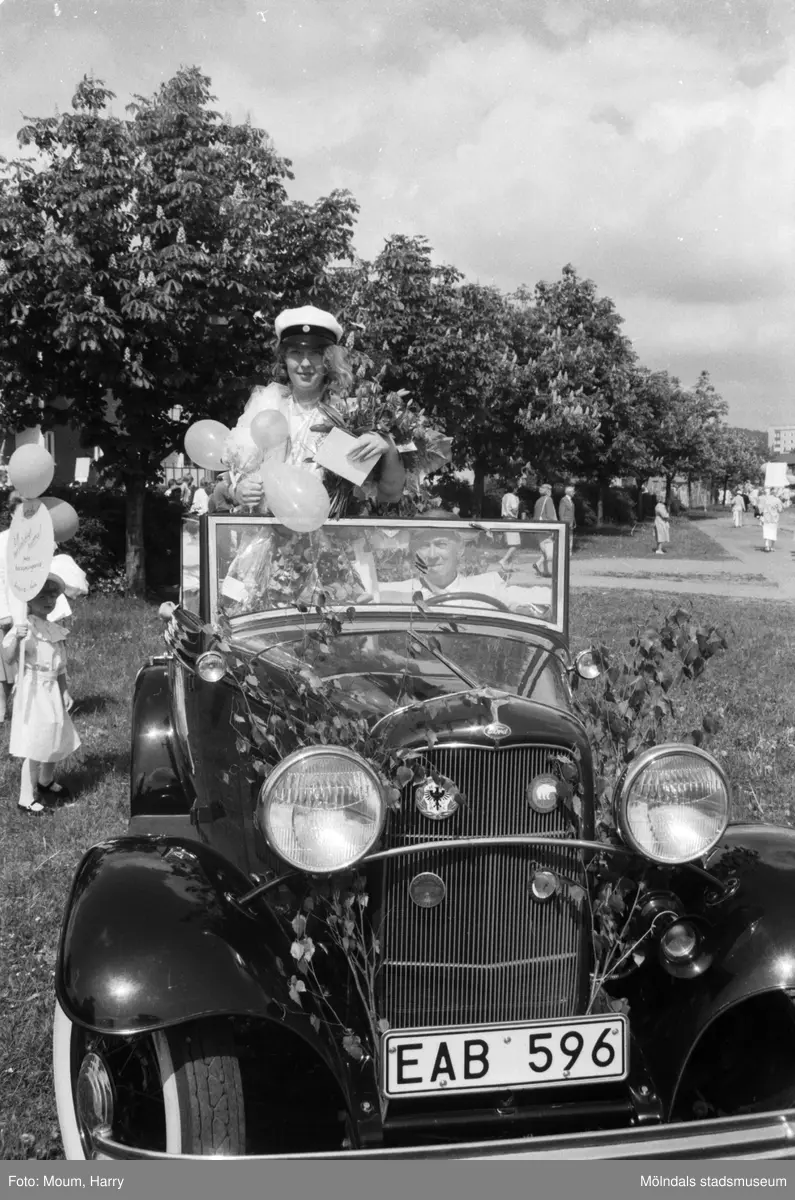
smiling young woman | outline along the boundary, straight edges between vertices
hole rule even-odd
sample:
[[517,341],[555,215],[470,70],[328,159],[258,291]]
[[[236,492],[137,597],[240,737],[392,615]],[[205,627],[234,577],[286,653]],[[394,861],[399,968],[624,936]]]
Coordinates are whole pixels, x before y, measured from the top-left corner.
[[[322,472],[314,457],[325,434],[313,428],[324,423],[323,405],[333,408],[338,400],[343,399],[351,388],[353,377],[344,348],[340,345],[343,329],[332,314],[311,306],[281,312],[274,322],[277,356],[272,384],[254,389],[236,428],[247,430],[259,414],[268,411],[280,412],[287,424],[288,438],[283,460],[310,472]],[[405,471],[394,443],[376,432],[361,434],[349,456],[353,463],[365,461],[380,452],[378,475],[378,499],[384,503],[393,503],[400,498],[405,480]],[[225,490],[233,504],[252,507],[259,505],[264,493],[259,473],[247,475],[239,481],[236,488]]]

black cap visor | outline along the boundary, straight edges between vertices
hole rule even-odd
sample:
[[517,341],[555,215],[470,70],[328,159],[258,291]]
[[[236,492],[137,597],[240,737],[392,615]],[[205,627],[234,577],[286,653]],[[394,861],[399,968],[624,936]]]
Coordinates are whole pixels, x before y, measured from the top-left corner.
[[288,327],[281,333],[279,345],[305,345],[313,347],[325,347],[329,345],[337,344],[337,338],[332,331],[321,326],[307,325],[298,325]]

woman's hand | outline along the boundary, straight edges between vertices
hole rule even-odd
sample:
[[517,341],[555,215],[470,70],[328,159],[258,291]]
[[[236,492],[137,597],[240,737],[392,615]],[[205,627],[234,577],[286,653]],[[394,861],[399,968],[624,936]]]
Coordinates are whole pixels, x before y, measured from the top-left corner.
[[373,431],[361,435],[356,440],[356,444],[346,456],[352,463],[360,463],[376,456],[376,454],[380,457],[390,449],[390,443],[381,435]]
[[71,695],[67,689],[62,694],[63,703],[66,711],[69,712],[71,711],[74,705],[74,701]]
[[28,636],[29,628],[27,621],[15,624],[14,632],[17,639],[20,641],[24,640]]
[[234,497],[238,505],[248,508],[258,507],[264,496],[264,489],[262,481],[259,475],[247,475],[240,480],[234,492]]

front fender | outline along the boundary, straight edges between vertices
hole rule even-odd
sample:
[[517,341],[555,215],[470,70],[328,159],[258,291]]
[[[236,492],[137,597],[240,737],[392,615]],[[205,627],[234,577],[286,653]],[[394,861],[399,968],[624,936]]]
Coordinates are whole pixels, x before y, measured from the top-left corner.
[[740,885],[731,897],[715,906],[705,906],[702,914],[713,930],[713,962],[701,977],[693,980],[666,980],[662,1013],[657,1000],[653,1036],[656,1054],[655,1074],[662,1091],[670,1095],[673,1108],[678,1087],[701,1037],[716,1019],[733,1007],[763,993],[795,988],[795,829],[765,825],[734,825],[729,830],[709,860],[708,868],[724,879],[734,876]]
[[177,769],[175,735],[170,708],[170,696],[168,666],[164,662],[154,661],[143,667],[136,677],[133,696],[131,760],[131,783],[130,814],[132,818],[144,814],[170,815],[189,813],[192,800],[187,796]]
[[58,951],[55,984],[57,999],[70,1021],[96,1032],[129,1035],[211,1016],[233,1016],[267,1020],[287,1028],[308,1044],[329,1067],[353,1111],[356,1096],[366,1098],[369,1111],[377,1111],[377,1091],[372,1062],[358,1063],[344,1055],[328,1024],[311,1022],[309,1011],[299,1010],[290,998],[284,963],[290,964],[289,941],[265,903],[253,915],[242,908],[232,899],[251,889],[251,880],[208,846],[171,837],[126,837],[97,845],[87,852],[78,869],[69,898]]
[[278,945],[276,931],[264,916],[252,917],[230,899],[250,889],[250,880],[212,850],[195,842],[183,844],[176,838],[127,837],[97,845],[88,851],[79,866],[67,906],[56,966],[56,990],[59,1002],[71,1020],[94,1031],[131,1034],[210,1015],[274,1016],[273,1001],[290,1009],[287,986],[270,943]]

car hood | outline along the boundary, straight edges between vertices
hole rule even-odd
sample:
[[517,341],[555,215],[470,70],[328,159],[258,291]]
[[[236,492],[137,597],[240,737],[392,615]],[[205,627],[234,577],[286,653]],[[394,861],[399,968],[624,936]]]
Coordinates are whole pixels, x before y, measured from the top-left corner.
[[531,740],[535,743],[571,747],[574,743],[586,745],[581,725],[571,711],[490,688],[478,688],[402,707],[375,722],[374,731],[386,737],[392,745],[403,747],[430,744],[442,746],[462,740],[471,745],[506,746]]
[[[429,652],[429,639],[406,654],[406,630],[395,633],[343,634],[335,638],[327,655],[313,664],[314,686],[300,700],[316,719],[327,719],[324,696],[334,714],[366,721],[372,732],[397,747],[465,740],[470,744],[507,745],[517,742],[567,746],[580,745],[587,754],[587,741],[572,708],[572,697],[558,645],[520,639],[511,645],[470,635],[433,639],[436,652]],[[261,650],[253,666],[265,695],[274,687],[289,688],[301,663],[294,654],[295,644],[287,637]]]
[[[546,707],[567,711],[571,708],[571,695],[559,642],[507,636],[478,629],[450,632],[438,630],[415,637],[403,628],[338,633],[319,653],[305,657],[305,643],[296,639],[295,631],[285,631],[277,638],[249,637],[244,644],[247,650],[256,652],[252,667],[260,677],[263,690],[268,691],[269,680],[282,687],[300,674],[312,673],[315,694],[325,691],[348,715],[375,725],[388,715],[423,707],[433,719],[461,703],[472,717],[473,697],[491,692],[538,702]],[[482,723],[488,724],[488,701],[476,701],[484,715]]]

